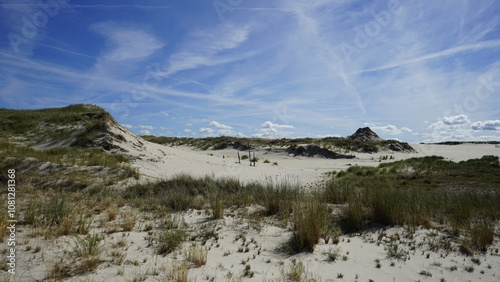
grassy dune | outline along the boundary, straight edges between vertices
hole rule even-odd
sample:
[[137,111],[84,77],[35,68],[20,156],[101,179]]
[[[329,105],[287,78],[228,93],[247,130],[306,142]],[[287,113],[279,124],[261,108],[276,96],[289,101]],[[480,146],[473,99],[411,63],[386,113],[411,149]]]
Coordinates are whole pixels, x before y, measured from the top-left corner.
[[[382,164],[377,167],[351,167],[347,170],[334,174],[324,187],[316,187],[315,192],[304,192],[293,182],[273,183],[257,183],[243,184],[235,179],[216,179],[209,177],[197,178],[186,174],[151,183],[133,185],[120,192],[114,192],[114,197],[123,203],[147,212],[160,213],[172,213],[196,209],[209,209],[215,219],[220,218],[228,208],[243,208],[255,204],[263,207],[260,214],[262,218],[272,217],[291,225],[297,233],[290,245],[293,251],[312,250],[320,237],[325,237],[333,235],[330,231],[340,228],[345,232],[358,231],[371,228],[373,224],[388,225],[404,225],[430,227],[442,227],[455,236],[462,234],[469,235],[468,243],[472,249],[481,251],[486,249],[493,239],[494,224],[500,219],[500,188],[499,161],[497,157],[489,157],[457,163],[446,161],[438,157],[427,157]],[[57,195],[57,199],[48,199],[50,207],[59,207],[58,216],[68,216],[71,212],[64,213],[64,198],[68,202],[77,197],[93,197],[85,191],[91,180],[79,185],[80,189],[74,189],[53,187],[54,194],[45,194],[44,198]],[[43,207],[35,208],[36,201],[23,206],[30,208],[25,211],[25,217],[29,213],[42,213]],[[34,174],[30,177],[40,185],[43,179]],[[50,224],[60,224],[62,220],[49,219]],[[30,193],[42,192],[35,187],[30,187]],[[4,159],[3,166],[15,164],[11,162]],[[334,209],[341,209],[340,215],[330,212]],[[26,224],[34,224],[33,219],[27,220]],[[117,163],[110,162],[111,167],[116,167]],[[120,181],[118,176],[113,182]],[[86,177],[79,177],[80,181]]]
[[[62,108],[52,108],[36,110],[20,110],[0,109],[0,140],[32,146],[39,145],[50,148],[71,147],[99,147],[94,144],[95,140],[106,134],[111,135],[107,130],[107,124],[114,121],[112,117],[104,110],[98,106],[92,105],[79,104],[69,106]],[[113,136],[119,139],[124,137],[117,136]]]
[[263,146],[275,146],[283,147],[296,146],[302,144],[313,144],[333,151],[339,153],[348,153],[354,151],[373,153],[387,148],[392,144],[398,143],[398,141],[392,140],[384,140],[368,142],[357,141],[339,137],[313,138],[283,138],[279,139],[259,138],[241,138],[224,136],[220,137],[194,138],[184,137],[168,137],[146,136],[142,136],[145,140],[156,143],[168,146],[190,146],[202,150],[214,149],[216,150],[231,147],[243,148]]
[[[408,230],[426,229],[437,230],[446,236],[429,241],[430,249],[460,252],[471,257],[494,251],[490,248],[498,238],[497,228],[500,218],[500,163],[498,157],[491,156],[455,163],[436,156],[381,163],[378,167],[353,166],[344,171],[328,173],[326,182],[306,190],[291,178],[280,181],[243,182],[231,178],[195,177],[184,173],[171,178],[145,182],[124,156],[109,153],[101,148],[84,148],[80,146],[100,132],[108,117],[101,108],[85,105],[76,105],[65,108],[30,111],[1,110],[0,171],[16,168],[18,226],[26,237],[25,251],[46,265],[45,279],[57,281],[94,272],[101,266],[140,266],[140,261],[127,261],[126,254],[130,246],[127,237],[134,232],[147,232],[145,239],[156,256],[172,255],[185,260],[153,273],[168,272],[169,280],[186,281],[190,269],[205,266],[210,247],[219,248],[219,233],[229,219],[258,231],[265,225],[276,227],[288,234],[276,251],[280,254],[313,253],[320,241],[338,243],[339,236],[374,233],[387,227],[402,226]],[[377,150],[387,145],[386,141],[363,143],[342,138],[304,139],[245,139],[225,137],[200,139],[146,137],[151,141],[174,146],[187,145],[202,149],[221,149],[230,146],[291,146],[301,144],[314,144],[342,152],[357,150]],[[53,242],[61,238],[70,238],[67,248],[55,261],[45,262],[45,242]],[[293,260],[291,265],[283,265],[282,281],[299,280],[309,276],[303,263]],[[263,247],[241,233],[232,242],[239,245],[236,253],[246,254],[254,251],[253,260],[261,253]],[[46,150],[36,150],[29,146],[41,142],[63,140],[72,139],[70,145]],[[390,259],[407,259],[408,251],[393,243],[386,248]],[[241,263],[241,279],[259,275],[253,269],[249,257]],[[6,209],[0,210],[0,239],[5,241],[8,234]],[[209,214],[203,224],[185,223],[185,214]],[[328,261],[349,259],[336,248],[326,254]],[[0,194],[0,201],[7,202],[6,190]],[[231,256],[231,250],[225,248],[222,256]],[[6,174],[0,174],[0,182],[6,182]],[[133,281],[146,280],[143,275]],[[5,257],[0,263],[5,266]]]
[[346,231],[357,231],[376,223],[386,225],[402,225],[445,228],[452,235],[457,237],[462,234],[468,237],[464,242],[464,246],[470,251],[485,251],[493,241],[495,224],[500,218],[500,167],[498,157],[486,157],[457,163],[444,160],[440,157],[415,158],[397,162],[381,164],[378,168],[362,167],[351,167],[347,171],[339,173],[328,182],[324,192],[328,202],[338,204],[345,204],[341,224]]
[[[500,218],[500,190],[499,159],[493,156],[454,164],[439,157],[427,157],[382,164],[377,167],[351,167],[347,170],[330,174],[330,180],[310,191],[304,191],[293,181],[244,184],[235,179],[215,179],[211,177],[195,177],[185,174],[171,178],[148,183],[129,185],[121,189],[108,189],[111,184],[117,184],[127,178],[116,168],[115,172],[102,175],[95,171],[78,171],[78,178],[66,185],[56,185],[53,178],[72,177],[56,170],[51,178],[40,176],[38,171],[24,170],[18,189],[22,197],[19,203],[20,224],[33,237],[48,240],[70,235],[74,240],[66,262],[57,263],[47,269],[46,278],[56,280],[93,272],[104,263],[121,265],[125,262],[119,250],[105,256],[101,247],[111,234],[135,230],[139,221],[141,230],[148,230],[149,248],[154,248],[156,254],[163,255],[181,251],[183,244],[191,240],[192,246],[187,250],[185,267],[172,269],[172,275],[187,275],[190,263],[202,266],[206,263],[207,250],[204,246],[207,240],[218,240],[217,229],[208,224],[196,229],[185,223],[179,215],[191,210],[206,211],[215,223],[229,215],[252,223],[258,229],[264,222],[291,230],[291,235],[280,248],[283,253],[313,252],[320,239],[336,243],[341,233],[366,232],[386,226],[400,225],[409,228],[432,228],[448,234],[449,239],[434,243],[433,248],[473,255],[487,252],[497,236],[494,229]],[[0,169],[13,167],[22,170],[23,154],[0,158]],[[71,167],[59,153],[72,154],[65,151],[53,151],[37,156],[45,161],[60,161],[61,166]],[[394,258],[407,257],[395,246],[386,251]],[[258,208],[256,213],[246,214],[240,212],[251,206]],[[7,218],[3,213],[0,217],[0,228],[7,226]],[[339,255],[333,250],[327,255],[334,260]],[[246,266],[245,277],[253,275],[252,269]],[[128,242],[124,239],[113,244],[126,246]],[[2,232],[0,236],[4,239],[9,234]],[[285,278],[291,275],[291,271],[283,274]],[[43,246],[28,246],[39,250]],[[246,252],[246,247],[241,247],[241,253]],[[0,197],[7,198],[5,192]]]

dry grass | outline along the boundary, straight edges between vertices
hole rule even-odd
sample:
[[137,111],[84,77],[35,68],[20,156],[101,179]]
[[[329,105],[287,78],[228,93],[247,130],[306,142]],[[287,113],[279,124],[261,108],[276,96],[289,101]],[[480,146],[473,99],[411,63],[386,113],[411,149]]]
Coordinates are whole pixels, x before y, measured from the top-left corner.
[[[7,228],[9,225],[8,221],[7,223],[8,218],[7,214],[6,209],[2,209],[4,210],[0,211],[0,242],[3,242],[3,238],[7,236],[10,232]],[[6,202],[6,200],[3,200],[4,197],[2,196],[2,202]]]
[[115,205],[111,205],[107,210],[107,219],[108,221],[112,221],[115,220],[117,215],[119,211],[118,207]]
[[85,258],[78,263],[75,268],[76,273],[81,274],[94,272],[101,263],[102,261],[99,257],[93,256]]
[[65,261],[61,259],[60,261],[55,263],[51,266],[46,274],[45,279],[49,281],[61,281],[72,276],[73,271],[70,265]]
[[485,220],[481,220],[471,224],[468,231],[469,235],[466,240],[464,244],[469,246],[473,249],[483,253],[487,252],[489,246],[493,243],[495,236],[494,224],[492,222]]
[[321,279],[308,272],[304,264],[301,261],[297,262],[294,258],[286,269],[282,269],[281,278],[282,281],[298,282],[309,281],[313,282],[316,281],[321,281]]
[[170,271],[170,279],[172,279],[172,281],[179,282],[188,282],[195,281],[190,279],[189,280],[188,274],[189,270],[189,266],[187,262],[183,261],[184,262],[177,262],[172,264],[172,267]]
[[188,261],[194,264],[195,266],[200,267],[205,265],[207,261],[208,248],[207,250],[207,248],[195,245],[192,245],[188,250],[186,256]]
[[123,231],[130,232],[128,231],[132,231],[135,225],[137,220],[137,215],[132,211],[130,211],[122,215],[123,219],[122,227]]

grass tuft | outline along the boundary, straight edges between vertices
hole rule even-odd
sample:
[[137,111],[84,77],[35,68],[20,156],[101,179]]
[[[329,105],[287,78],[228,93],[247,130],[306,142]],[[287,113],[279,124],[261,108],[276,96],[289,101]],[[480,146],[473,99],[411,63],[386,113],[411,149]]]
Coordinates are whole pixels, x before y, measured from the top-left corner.
[[322,202],[318,196],[307,195],[303,195],[301,200],[297,200],[294,204],[293,217],[292,221],[294,232],[288,243],[290,250],[294,252],[313,252],[320,238],[327,236],[327,227],[329,226],[328,219],[328,209],[325,202]]
[[187,253],[187,260],[192,263],[198,267],[204,266],[207,262],[207,258],[208,250],[204,247],[194,245],[189,248],[189,249]]
[[157,248],[156,250],[158,254],[163,255],[169,254],[179,248],[182,243],[186,240],[187,236],[186,232],[184,230],[175,229],[171,230],[165,230],[157,234],[155,239],[157,243]]

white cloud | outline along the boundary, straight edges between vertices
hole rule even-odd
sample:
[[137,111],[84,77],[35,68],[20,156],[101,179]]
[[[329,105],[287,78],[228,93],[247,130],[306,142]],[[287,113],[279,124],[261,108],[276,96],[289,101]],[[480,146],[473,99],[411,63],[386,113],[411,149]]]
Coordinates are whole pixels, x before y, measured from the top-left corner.
[[385,134],[394,135],[400,135],[406,133],[413,133],[413,130],[407,127],[397,128],[399,127],[389,124],[390,125],[380,126],[373,126],[373,124],[366,124],[365,122],[365,125],[370,126],[371,129],[377,133],[377,132],[381,132]]
[[183,130],[184,132],[185,133],[190,134],[192,136],[196,136],[196,132],[195,132],[192,130],[187,128]]
[[113,22],[101,22],[91,26],[91,30],[98,32],[106,37],[106,44],[109,50],[106,51],[103,58],[110,61],[119,61],[139,59],[145,58],[149,56],[154,52],[164,46],[155,36],[137,28],[129,28]]
[[375,126],[371,127],[372,130],[376,132],[378,131],[382,131],[384,133],[394,135],[398,135],[402,133],[402,131],[395,126],[393,125],[388,125],[384,126]]
[[209,123],[210,128],[201,128],[199,131],[203,133],[207,136],[237,136],[242,137],[245,135],[240,132],[233,131],[233,127],[224,124],[216,121],[213,121]]
[[406,127],[402,127],[401,130],[403,132],[409,133],[413,133],[413,129],[412,131],[411,129]]
[[466,115],[462,114],[460,115],[445,117],[444,117],[440,120],[442,120],[444,124],[449,125],[457,125],[466,124],[470,123],[470,121]]
[[122,124],[125,128],[130,129],[132,129],[134,127],[130,124]]
[[153,130],[154,128],[153,126],[149,125],[138,125],[137,128],[149,130]]
[[291,125],[278,124],[270,122],[271,121],[265,121],[261,126],[257,133],[253,134],[254,137],[261,138],[276,138],[288,136],[292,134],[292,132],[282,130],[285,129],[291,129],[295,128]]
[[216,121],[211,121],[209,125],[218,129],[232,129],[232,127],[227,125],[225,125]]
[[276,124],[269,121],[267,121],[262,124],[262,128],[276,129],[283,128],[287,128],[291,129],[294,128],[294,127],[290,125],[286,125]]
[[462,128],[465,129],[471,122],[467,116],[463,114],[459,114],[461,115],[450,116],[439,118],[436,122],[432,123],[429,127],[431,129],[440,131],[441,130],[458,129]]
[[148,130],[141,130],[140,133],[142,135],[151,135],[151,132]]
[[436,122],[430,124],[428,128],[432,130],[432,132],[423,134],[425,143],[426,142],[457,141],[469,141],[475,139],[470,128],[471,122],[467,116],[463,114],[458,115],[448,116],[439,118]]
[[471,124],[471,129],[476,130],[500,130],[500,120],[489,120],[485,121],[481,121],[475,122]]
[[494,134],[500,131],[500,120],[491,120],[472,122],[469,119],[466,115],[458,115],[439,118],[436,122],[432,123],[429,127],[433,132],[421,134],[424,139],[423,142],[459,141],[493,141],[500,140],[500,135],[480,135],[484,131],[488,131]]
[[[63,56],[73,55],[97,57],[95,68],[77,68],[69,56],[52,63],[40,57],[20,56],[0,52],[0,67],[8,79],[0,79],[0,104],[29,107],[32,100],[38,107],[80,101],[82,92],[94,94],[85,100],[98,102],[108,100],[121,106],[109,110],[117,116],[134,108],[135,120],[123,119],[132,124],[149,123],[138,118],[156,113],[155,128],[160,128],[161,120],[169,115],[169,128],[181,133],[190,114],[197,133],[200,127],[207,127],[211,134],[218,134],[217,130],[238,131],[235,121],[242,117],[247,125],[253,122],[256,127],[244,133],[271,136],[279,131],[293,131],[294,136],[329,134],[332,124],[343,137],[349,134],[363,121],[374,120],[382,128],[379,133],[396,134],[387,136],[403,138],[420,133],[419,142],[427,131],[437,137],[498,134],[499,127],[489,121],[498,120],[498,96],[485,91],[497,91],[500,64],[496,61],[475,59],[493,57],[500,40],[493,40],[498,29],[495,1],[479,1],[473,10],[467,5],[450,5],[451,1],[437,1],[424,5],[413,1],[401,3],[403,10],[391,17],[389,24],[353,55],[349,64],[339,47],[343,41],[352,44],[359,28],[363,30],[375,15],[387,8],[387,3],[375,1],[360,5],[347,1],[297,1],[279,0],[266,3],[273,6],[273,11],[260,10],[261,4],[250,2],[224,21],[202,26],[188,24],[166,37],[162,35],[162,23],[151,23],[150,29],[110,22],[98,24],[91,28],[93,35],[104,35],[95,45],[103,51],[74,49],[63,40],[57,45]],[[152,71],[179,73],[170,76],[148,93],[147,101],[137,101],[131,90],[142,84],[150,69],[145,68],[146,64],[159,64]],[[16,20],[13,32],[21,34],[23,16],[30,20],[36,9],[23,13],[5,13],[5,20]],[[463,107],[470,97],[479,99],[475,111],[466,111],[474,123],[463,117],[454,117],[465,110],[455,110],[455,103]],[[208,127],[210,120],[200,121],[208,115],[222,121],[231,121],[231,128]],[[261,128],[256,119],[296,125],[295,129],[270,125]],[[69,91],[64,99],[56,95],[63,84],[79,91]],[[31,40],[29,45],[45,46],[52,41],[42,42]],[[169,37],[168,48],[162,48],[163,39]],[[28,5],[11,4],[24,10]],[[58,16],[50,19],[52,25],[57,23]],[[134,61],[147,57],[152,59],[144,62]],[[43,29],[39,29],[40,38],[45,38]],[[493,77],[484,83],[481,77]],[[432,120],[427,124],[422,124],[425,118]],[[120,57],[127,61],[112,62]],[[44,99],[32,96],[36,92]],[[444,13],[447,17],[434,17]],[[245,11],[257,6],[256,10]]]
[[199,130],[201,133],[205,133],[210,135],[214,133],[216,131],[210,128],[202,128]]

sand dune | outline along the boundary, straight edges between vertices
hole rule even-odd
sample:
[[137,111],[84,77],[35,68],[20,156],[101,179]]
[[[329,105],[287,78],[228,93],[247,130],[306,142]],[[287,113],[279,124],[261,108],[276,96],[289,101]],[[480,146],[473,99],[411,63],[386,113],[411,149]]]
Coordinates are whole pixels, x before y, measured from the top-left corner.
[[[148,240],[150,233],[145,226],[162,226],[164,220],[127,206],[116,207],[117,219],[106,219],[106,214],[94,215],[91,234],[106,234],[100,246],[103,261],[94,272],[73,276],[66,281],[172,281],[173,276],[185,267],[189,269],[188,276],[193,281],[292,281],[292,272],[301,271],[301,281],[500,281],[500,260],[498,235],[489,252],[473,257],[468,257],[458,252],[458,243],[449,239],[448,234],[438,229],[399,227],[379,227],[359,233],[340,235],[338,243],[321,239],[312,253],[287,254],[280,251],[280,247],[292,234],[291,229],[272,219],[254,220],[251,215],[263,207],[251,206],[242,209],[226,208],[223,219],[215,220],[204,210],[191,210],[176,214],[188,224],[186,228],[192,235],[212,231],[217,233],[217,238],[208,238],[203,247],[207,250],[207,261],[203,266],[181,265],[191,247],[191,242],[185,242],[180,250],[165,256],[157,255]],[[202,151],[187,147],[168,147],[148,142],[121,127],[113,127],[114,133],[122,135],[124,139],[114,141],[118,148],[134,159],[133,164],[143,176],[142,181],[154,181],[183,173],[198,176],[230,177],[239,179],[243,182],[262,181],[296,181],[303,187],[311,187],[324,180],[327,172],[344,170],[352,166],[376,166],[383,162],[435,155],[454,161],[460,161],[489,155],[500,156],[500,149],[488,144],[436,145],[412,144],[417,153],[399,153],[384,151],[375,154],[355,153],[355,159],[326,159],[318,157],[294,157],[286,153],[285,148],[259,148],[254,150],[259,160],[254,168],[246,159],[238,163],[237,150],[231,149]],[[4,281],[43,281],[54,266],[67,264],[66,259],[72,256],[69,251],[75,248],[75,239],[69,235],[50,239],[29,236],[32,231],[22,227],[17,238],[31,248],[18,248],[18,274],[15,279],[2,273]],[[130,231],[108,231],[121,223],[134,216],[133,226]],[[435,242],[449,242],[450,250],[434,249]],[[42,251],[34,252],[32,246],[43,245]],[[105,222],[105,227],[99,227],[98,222]],[[386,161],[381,159],[385,156],[390,156]]]

